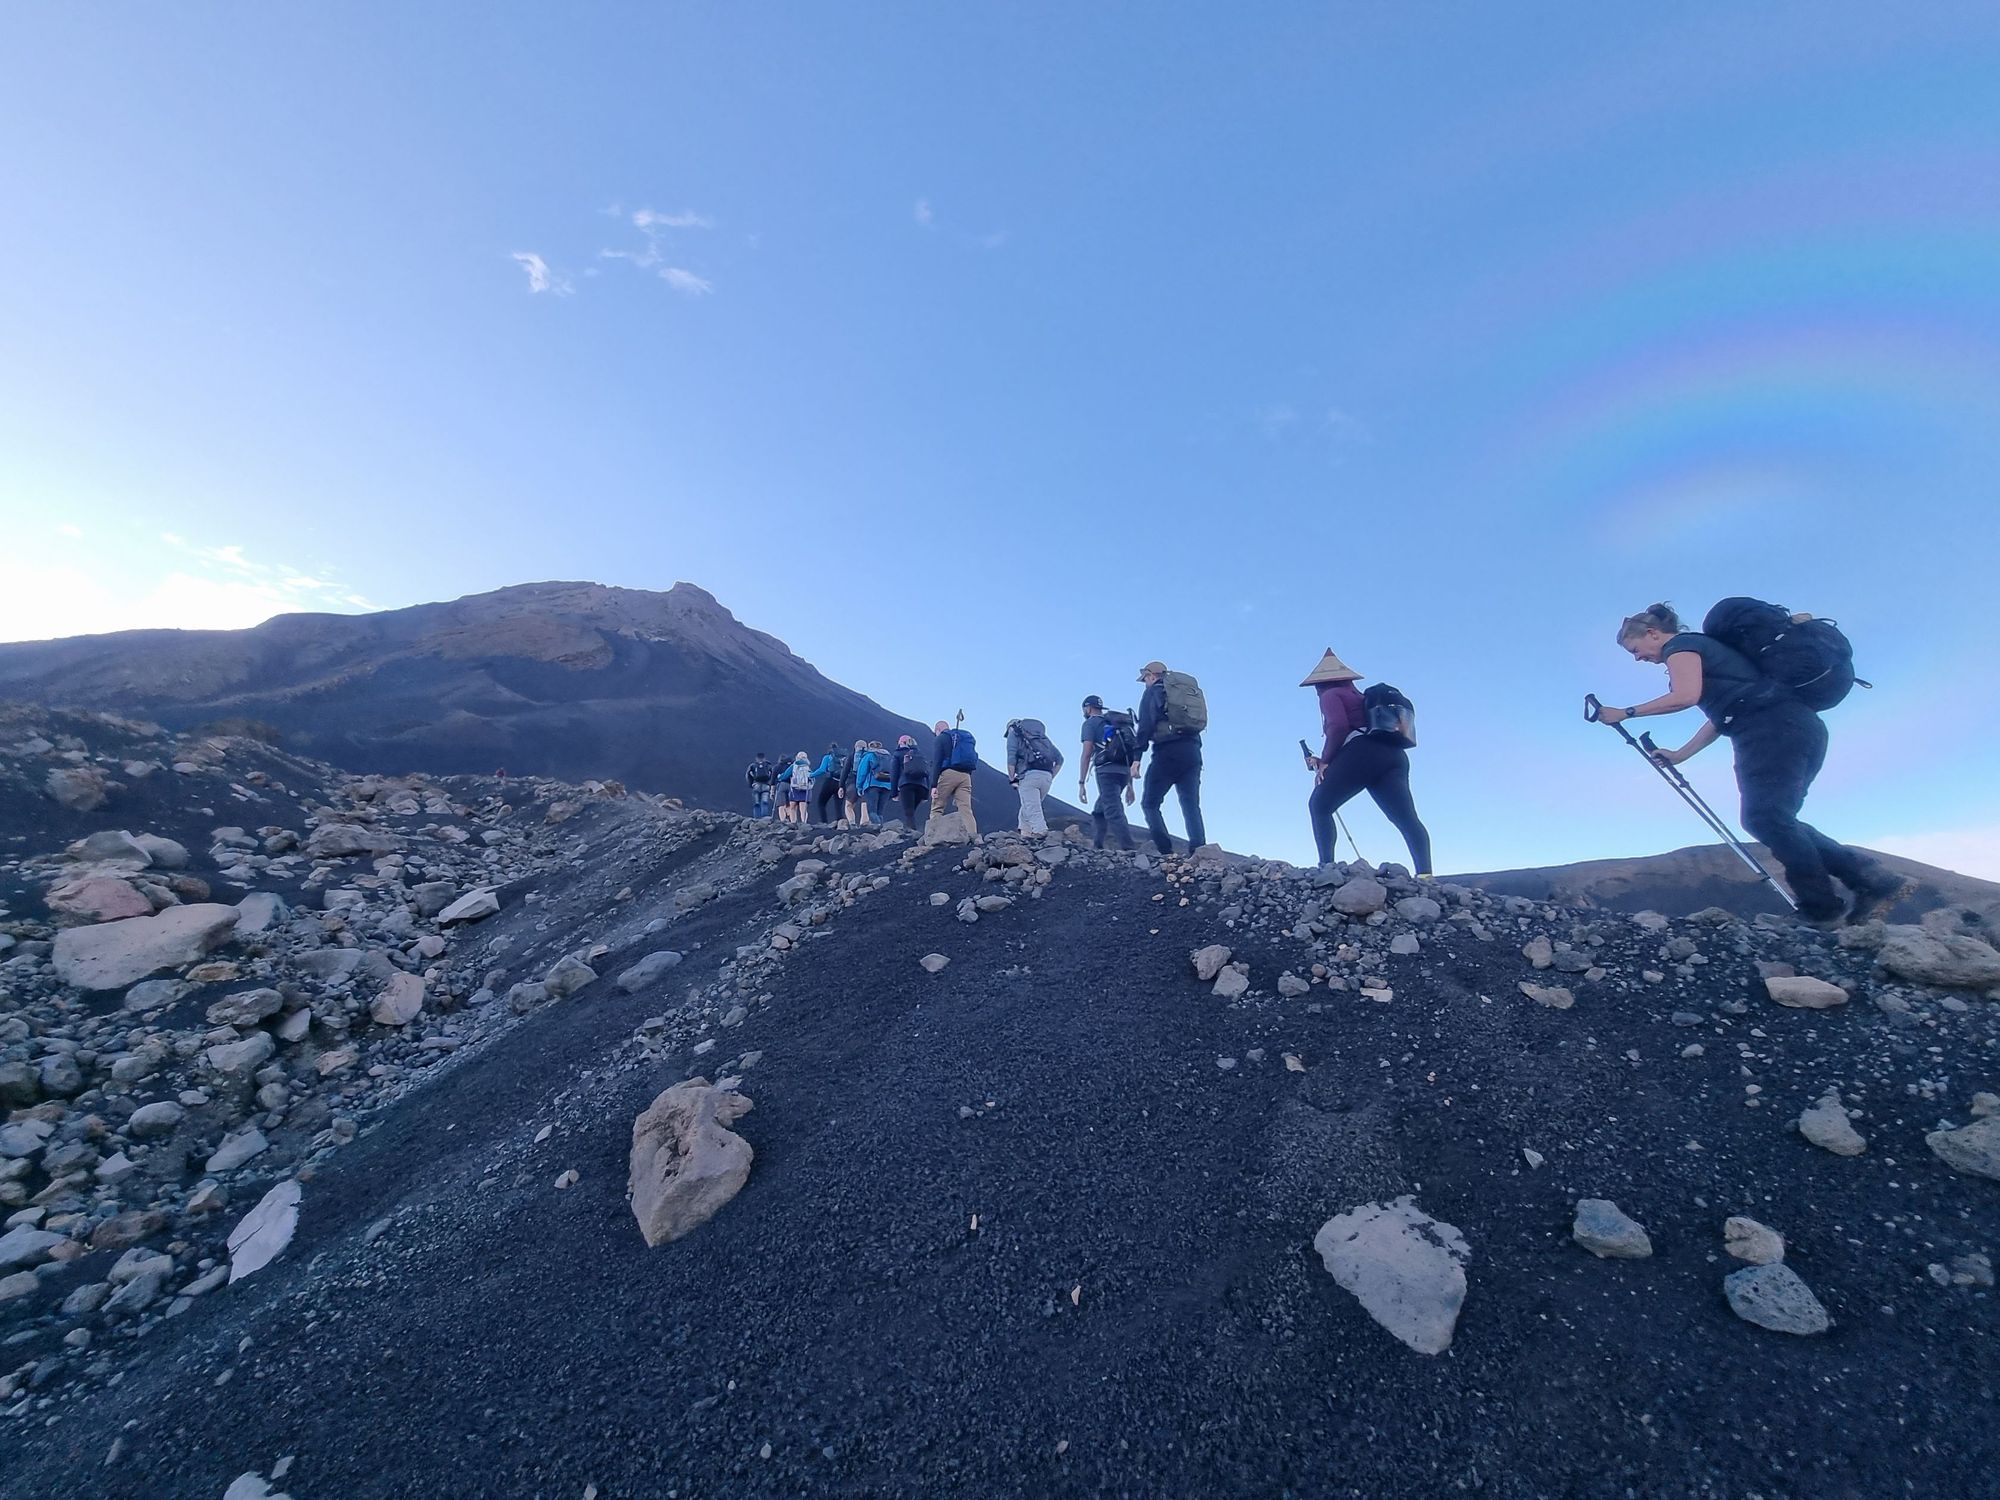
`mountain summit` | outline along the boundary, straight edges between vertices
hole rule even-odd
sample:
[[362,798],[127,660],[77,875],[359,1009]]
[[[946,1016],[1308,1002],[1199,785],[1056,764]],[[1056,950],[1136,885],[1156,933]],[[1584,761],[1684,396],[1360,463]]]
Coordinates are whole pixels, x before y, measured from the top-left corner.
[[[925,728],[826,678],[773,636],[750,629],[704,589],[683,581],[662,592],[555,580],[514,586],[451,601],[363,615],[290,614],[238,631],[147,630],[0,646],[0,698],[139,715],[180,730],[219,721],[277,728],[287,746],[358,771],[544,774],[572,781],[605,777],[709,806],[736,808],[743,802],[743,767],[758,749],[779,757],[865,736],[887,742]],[[981,806],[1011,811],[1012,798],[999,774],[982,770],[974,792]]]

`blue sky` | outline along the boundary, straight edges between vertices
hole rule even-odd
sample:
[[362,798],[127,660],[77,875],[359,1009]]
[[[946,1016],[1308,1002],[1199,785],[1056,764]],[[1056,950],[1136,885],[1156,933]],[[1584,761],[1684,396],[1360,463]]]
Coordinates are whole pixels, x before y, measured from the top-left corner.
[[[1302,677],[1326,645],[1420,704],[1415,788],[1445,869],[1491,868],[1675,847],[1702,830],[1611,735],[1577,718],[1585,690],[1631,702],[1659,684],[1611,643],[1618,617],[1662,596],[1692,611],[1741,591],[1840,617],[1878,688],[1835,711],[1835,750],[1809,810],[1829,831],[2000,876],[1999,683],[1984,624],[2000,532],[2000,13],[1991,6],[1802,5],[723,6],[13,6],[1,46],[0,639],[152,624],[245,624],[281,609],[390,607],[554,576],[653,588],[690,578],[838,679],[912,715],[1042,716],[1066,735],[1084,692],[1135,700],[1137,664],[1156,655],[1198,674],[1209,692],[1208,827],[1232,848],[1308,856],[1297,739],[1316,725]],[[1401,853],[1365,803],[1351,821],[1370,856]],[[1718,801],[1733,803],[1719,749],[1689,768]]]

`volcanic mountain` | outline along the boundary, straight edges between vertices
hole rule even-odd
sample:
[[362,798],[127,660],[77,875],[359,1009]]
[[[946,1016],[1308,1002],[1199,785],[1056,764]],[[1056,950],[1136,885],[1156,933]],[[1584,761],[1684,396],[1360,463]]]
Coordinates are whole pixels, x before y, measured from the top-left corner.
[[[270,725],[288,748],[358,771],[541,774],[572,781],[612,779],[709,807],[741,807],[744,767],[758,749],[780,757],[804,747],[816,758],[828,743],[914,734],[928,747],[926,728],[826,678],[773,636],[748,628],[703,589],[682,581],[663,594],[577,581],[518,585],[453,601],[364,615],[290,614],[238,631],[145,630],[0,646],[0,698],[152,718],[170,728]],[[983,768],[975,779],[975,802],[1011,813],[1014,797],[999,774]]]

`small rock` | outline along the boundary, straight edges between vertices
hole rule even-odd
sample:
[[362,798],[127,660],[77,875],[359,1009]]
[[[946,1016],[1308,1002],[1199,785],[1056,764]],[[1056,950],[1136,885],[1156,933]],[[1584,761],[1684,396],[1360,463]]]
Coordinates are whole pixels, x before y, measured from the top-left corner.
[[1218,998],[1227,1000],[1240,997],[1250,989],[1249,967],[1242,963],[1231,963],[1216,976],[1212,992]]
[[1722,1223],[1722,1248],[1740,1260],[1748,1260],[1752,1266],[1774,1266],[1784,1259],[1784,1236],[1769,1226],[1738,1214],[1731,1214]]
[[1793,1008],[1824,1009],[1848,1003],[1850,997],[1844,989],[1827,981],[1809,976],[1771,976],[1764,981],[1768,996],[1779,1004]]
[[1233,951],[1225,945],[1213,944],[1192,952],[1191,959],[1197,978],[1204,982],[1212,981],[1230,961]]
[[927,973],[936,974],[942,971],[950,961],[946,956],[936,953],[931,953],[920,959],[920,965]]
[[1557,986],[1543,986],[1521,981],[1518,986],[1522,994],[1549,1008],[1565,1010],[1574,1006],[1574,995],[1568,988]]
[[1724,1277],[1724,1292],[1731,1308],[1742,1319],[1772,1331],[1801,1335],[1824,1334],[1831,1326],[1831,1318],[1805,1282],[1788,1266],[1780,1262],[1749,1266]]
[[1651,1257],[1653,1250],[1649,1236],[1643,1227],[1621,1211],[1613,1201],[1599,1198],[1586,1198],[1577,1202],[1572,1231],[1574,1241],[1600,1258],[1637,1259]]
[[1866,1152],[1866,1142],[1852,1124],[1836,1093],[1830,1092],[1802,1113],[1798,1121],[1799,1131],[1809,1142],[1837,1155],[1852,1157]]
[[1466,1293],[1465,1265],[1471,1252],[1459,1230],[1422,1212],[1408,1195],[1389,1202],[1364,1204],[1326,1221],[1314,1238],[1314,1246],[1337,1283],[1356,1298],[1373,1319],[1411,1349],[1433,1355],[1449,1347]]
[[1935,1155],[1955,1171],[2000,1182],[2000,1115],[1990,1115],[1960,1128],[1930,1132],[1924,1138]]

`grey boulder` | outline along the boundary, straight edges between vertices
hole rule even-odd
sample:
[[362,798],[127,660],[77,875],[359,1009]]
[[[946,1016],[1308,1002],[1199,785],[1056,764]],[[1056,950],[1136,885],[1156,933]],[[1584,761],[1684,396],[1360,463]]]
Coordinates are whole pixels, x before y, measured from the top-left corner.
[[240,916],[235,907],[210,902],[170,907],[154,915],[91,926],[62,929],[56,936],[51,958],[58,978],[66,984],[92,992],[124,988],[163,968],[176,967],[199,960],[230,936]]

